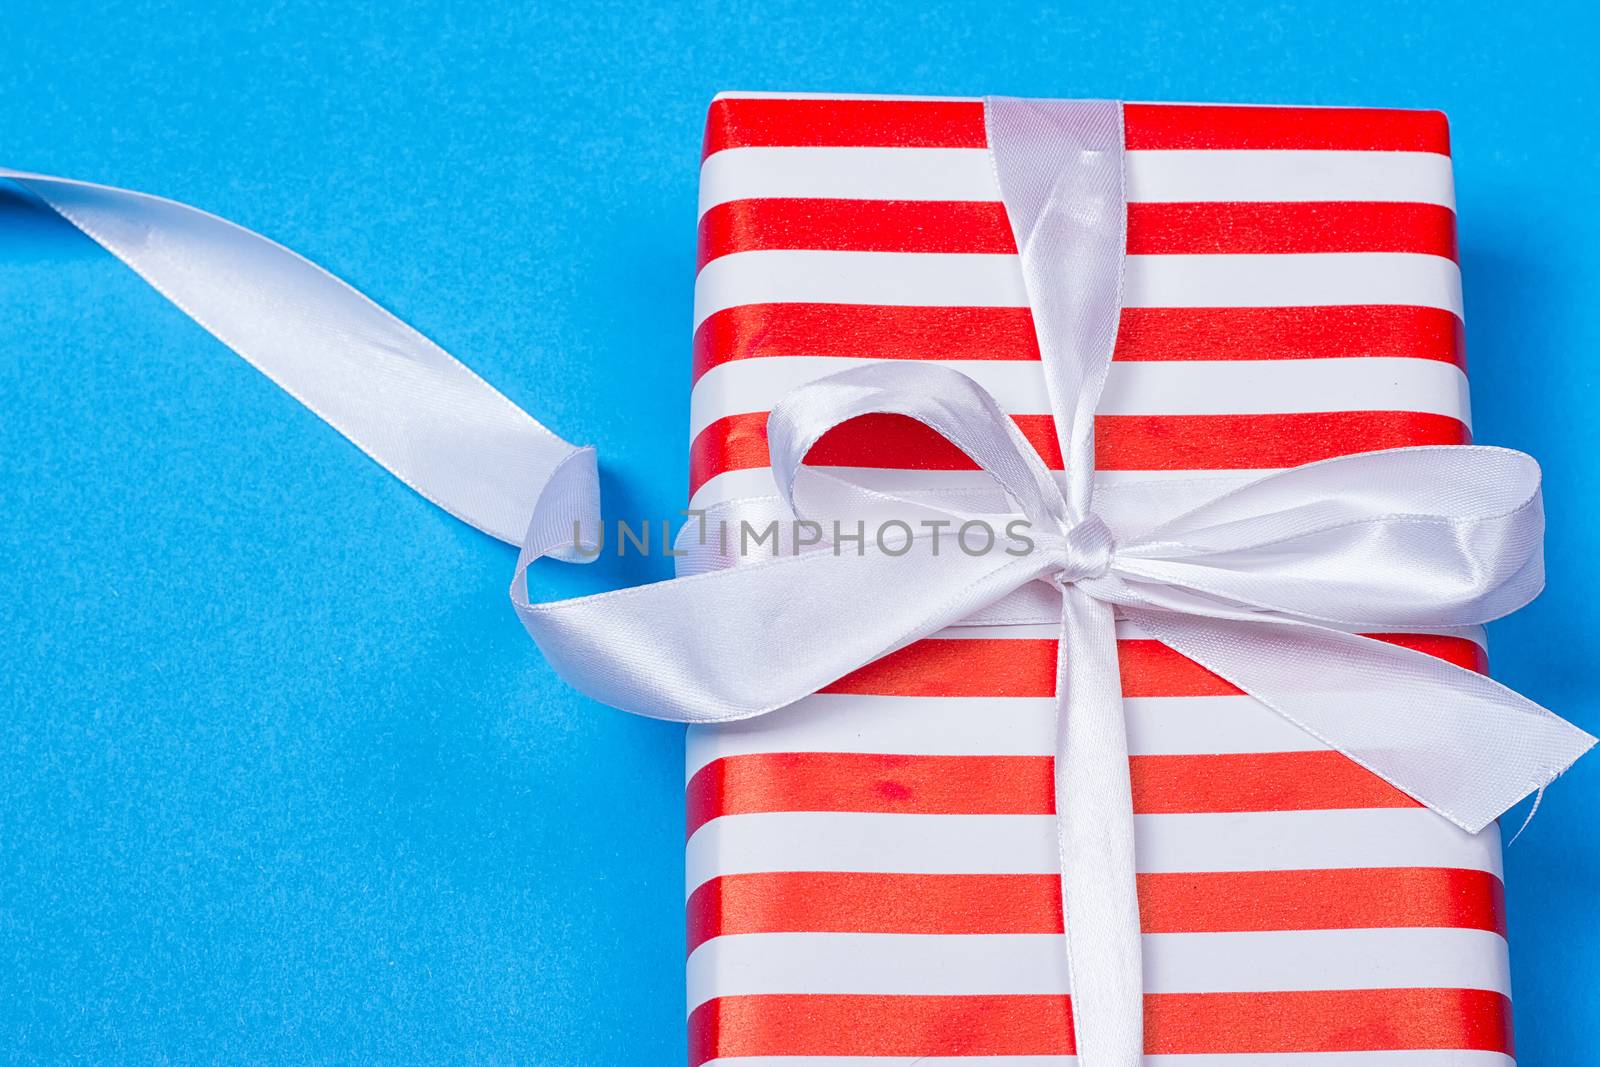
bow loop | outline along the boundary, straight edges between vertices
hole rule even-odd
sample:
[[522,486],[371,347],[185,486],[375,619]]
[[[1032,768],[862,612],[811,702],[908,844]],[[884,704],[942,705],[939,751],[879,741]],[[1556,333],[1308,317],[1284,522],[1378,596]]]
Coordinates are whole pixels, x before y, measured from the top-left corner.
[[1171,520],[1123,548],[1118,568],[1155,606],[1226,617],[1233,613],[1289,617],[1355,630],[1477,625],[1518,609],[1542,589],[1542,513],[1537,464],[1521,453],[1499,448],[1452,446],[1388,450],[1337,458],[1270,475]]
[[[775,484],[782,499],[798,515],[816,514],[798,498],[799,474],[807,452],[829,431],[850,420],[868,414],[897,414],[920,421],[963,451],[999,484],[1029,521],[1046,530],[1066,527],[1066,506],[1058,486],[1032,446],[986,390],[968,376],[930,362],[882,362],[841,371],[792,390],[771,410],[766,427]],[[913,503],[880,494],[911,507]]]

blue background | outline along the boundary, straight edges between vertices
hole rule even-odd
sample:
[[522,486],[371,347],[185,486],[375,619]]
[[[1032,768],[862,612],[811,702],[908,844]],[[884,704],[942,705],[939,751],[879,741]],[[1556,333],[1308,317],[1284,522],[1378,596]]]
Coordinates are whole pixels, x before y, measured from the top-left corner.
[[[0,199],[0,1053],[26,1061],[683,1063],[681,730],[608,712],[563,689],[529,645],[503,599],[513,554],[419,500],[76,233],[8,191]],[[1594,356],[1600,329],[1593,26],[1582,6],[1524,14],[1505,4],[1114,5],[1114,14],[1028,3],[832,5],[755,2],[675,6],[256,3],[222,14],[214,4],[13,3],[0,20],[0,162],[159,192],[221,213],[306,253],[418,326],[570,439],[599,445],[613,515],[669,515],[683,501],[697,167],[704,109],[715,90],[740,88],[1428,106],[1452,115],[1478,438],[1530,450],[1546,464],[1551,591],[1493,632],[1496,673],[1590,728],[1600,727],[1596,672]],[[1592,827],[1600,760],[1592,757],[1560,784],[1507,860],[1519,1041],[1526,1064],[1569,1062],[1595,1043],[1600,853]],[[652,561],[603,576],[615,584],[665,572]],[[546,574],[560,590],[591,588],[595,574]]]

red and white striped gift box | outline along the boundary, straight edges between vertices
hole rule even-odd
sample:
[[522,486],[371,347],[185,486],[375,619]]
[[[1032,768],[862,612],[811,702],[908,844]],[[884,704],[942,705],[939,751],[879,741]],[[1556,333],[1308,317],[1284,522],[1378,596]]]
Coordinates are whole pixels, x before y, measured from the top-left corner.
[[[1069,1064],[1073,1052],[1051,783],[1055,634],[1051,628],[951,629],[887,657],[789,709],[745,724],[691,728],[688,753],[688,982],[691,1067],[878,1067],[891,1064],[1039,1066]],[[1097,422],[1098,479],[1149,482],[1159,507],[1161,478],[1194,471],[1222,489],[1256,473],[1348,452],[1470,440],[1447,122],[1436,112],[1331,108],[1127,105],[1128,258],[1124,308],[1113,368]],[[1498,832],[1469,836],[1167,647],[1124,628],[1118,631],[1132,760],[1151,1063],[1212,1067],[1506,1067],[1512,1054]],[[690,464],[695,507],[771,494],[763,423],[769,407],[793,386],[865,359],[945,360],[986,386],[1053,467],[1060,467],[1015,249],[985,147],[982,103],[972,100],[728,94],[711,104],[702,166]],[[898,489],[975,487],[978,476],[952,447],[896,417],[866,417],[839,429],[809,459]],[[1481,634],[1386,636],[1481,670]]]

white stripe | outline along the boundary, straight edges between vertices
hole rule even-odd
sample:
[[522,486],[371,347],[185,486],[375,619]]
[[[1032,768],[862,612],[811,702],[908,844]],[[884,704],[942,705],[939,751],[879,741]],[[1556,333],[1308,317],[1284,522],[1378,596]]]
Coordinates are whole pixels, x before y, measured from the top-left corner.
[[[940,639],[1023,639],[1038,638],[1055,639],[1059,634],[1059,626],[1054,623],[1047,624],[973,625],[957,625],[933,633],[930,637]],[[1480,625],[1427,630],[1415,629],[1409,632],[1434,634],[1463,638],[1486,648],[1486,629]],[[1154,640],[1153,635],[1130,620],[1118,618],[1115,623],[1117,640]]]
[[720,204],[745,199],[768,198],[813,198],[878,200],[974,201],[997,202],[1001,198],[987,149],[933,148],[742,147],[719,151],[706,158],[701,166],[699,204],[701,214]]
[[[800,871],[979,874],[1051,874],[1060,872],[1054,815],[928,815],[786,812],[723,816],[706,823],[692,835],[686,846],[686,894],[713,877],[732,874]],[[1449,867],[1501,873],[1498,826],[1471,836],[1426,808],[1254,813],[1136,815],[1137,867],[1142,874],[1378,867]]]
[[1432,152],[1312,150],[1146,150],[1127,153],[1130,202],[1312,202],[1325,201],[1429,203],[1455,209],[1451,158]]
[[1222,255],[1138,255],[1126,257],[1124,307],[1278,307],[1365,304],[1434,307],[1462,315],[1460,270],[1456,262],[1440,256],[1408,253],[1316,253],[1312,254]]
[[[1170,471],[1164,470],[1096,471],[1097,491],[1114,487],[1119,490],[1145,486],[1154,494],[1149,504],[1158,511],[1151,514],[1151,524],[1207,501],[1272,472],[1267,469],[1236,470]],[[994,498],[995,484],[988,475],[975,471],[929,471],[869,468],[818,467],[872,489],[911,496],[922,494],[949,500],[956,494],[970,494],[983,499]],[[761,500],[774,497],[775,489],[770,467],[723,471],[713,476],[692,495],[691,508],[706,509],[739,500]],[[1059,481],[1065,475],[1055,472]]]
[[[1055,701],[1051,698],[903,697],[820,693],[762,717],[724,725],[688,728],[686,754],[688,776],[718,758],[767,753],[868,753],[926,756],[1052,756],[1055,751]],[[1326,750],[1327,746],[1249,696],[1125,697],[1130,755],[1175,755],[1288,752]]]
[[[1315,254],[1134,255],[1126,258],[1124,307],[1271,307],[1364,304],[1435,307],[1461,314],[1460,273],[1454,261],[1438,256],[1408,253],[1333,253]],[[769,302],[806,302],[901,306],[1028,306],[1016,255],[816,251],[812,250],[760,250],[730,254],[711,261],[698,273],[695,290],[694,328],[712,314],[732,307]]]
[[[1445,415],[1470,424],[1467,376],[1454,363],[1401,357],[1362,357],[1277,360],[1137,361],[1112,363],[1097,413],[1107,415],[1241,415],[1349,411],[1404,411]],[[709,369],[693,386],[690,408],[690,440],[718,419],[732,415],[769,412],[789,391],[846,369],[894,361],[840,357],[776,356],[729,361]],[[1004,413],[1016,415],[1050,414],[1051,409],[1041,364],[1036,361],[990,360],[941,360],[940,365],[967,375],[993,395]]]
[[[1066,937],[1058,934],[940,934],[760,933],[714,937],[697,947],[686,963],[689,1009],[716,997],[781,994],[964,996],[1070,994]],[[1360,929],[1144,934],[1144,988],[1152,994],[1378,989],[1455,988],[1488,990],[1510,995],[1506,941],[1493,931],[1451,928]]]
[[[1143,1067],[1515,1067],[1515,1061],[1501,1053],[1472,1050],[1388,1050],[1380,1051],[1313,1053],[1167,1054],[1144,1056]],[[869,1056],[776,1056],[720,1057],[706,1062],[702,1067],[1077,1067],[1076,1056],[1017,1056]]]
[[738,306],[769,302],[808,302],[910,306],[1028,306],[1017,256],[1009,255],[840,252],[801,250],[763,250],[735,253],[712,260],[699,271],[695,285],[694,328],[715,312]]
[[[1454,207],[1451,159],[1438,153],[1325,150],[1143,150],[1126,153],[1129,202],[1414,202]],[[701,214],[717,205],[738,200],[776,198],[999,202],[998,188],[987,149],[867,147],[741,147],[716,152],[702,163],[699,206]]]

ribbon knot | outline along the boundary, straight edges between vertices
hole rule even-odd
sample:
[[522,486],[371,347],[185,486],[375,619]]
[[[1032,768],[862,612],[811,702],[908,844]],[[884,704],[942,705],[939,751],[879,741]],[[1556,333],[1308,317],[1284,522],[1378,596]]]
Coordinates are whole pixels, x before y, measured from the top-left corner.
[[1098,515],[1092,513],[1081,521],[1068,526],[1061,537],[1060,564],[1053,576],[1055,583],[1065,586],[1094,580],[1105,576],[1110,572],[1116,548],[1115,540],[1109,527]]

